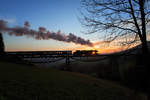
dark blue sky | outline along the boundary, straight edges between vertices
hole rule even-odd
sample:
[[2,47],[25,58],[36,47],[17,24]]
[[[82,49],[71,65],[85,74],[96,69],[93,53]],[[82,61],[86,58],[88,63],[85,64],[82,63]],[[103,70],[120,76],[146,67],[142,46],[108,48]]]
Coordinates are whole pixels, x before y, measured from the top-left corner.
[[[2,5],[1,4],[0,14],[0,18],[2,18],[11,19],[17,21],[13,24],[19,25],[23,25],[21,24],[25,22],[23,21],[28,21],[30,22],[32,27],[36,28],[36,26],[43,25],[43,26],[48,28],[51,27],[55,29],[55,27],[54,26],[58,24],[58,29],[60,26],[64,26],[66,25],[71,26],[67,24],[69,24],[72,23],[73,26],[75,24],[75,25],[78,24],[77,20],[78,12],[79,14],[78,8],[80,8],[80,0],[1,0],[1,2],[0,2]],[[76,22],[74,23],[71,22]],[[60,25],[61,24],[63,25]]]
[[[80,0],[0,0],[1,5],[0,14],[0,19],[3,19],[8,21],[10,26],[14,27],[15,26],[23,26],[25,21],[29,21],[32,29],[38,29],[38,27],[42,26],[46,28],[51,31],[56,31],[60,30],[66,34],[73,33],[78,36],[80,36],[86,39],[95,40],[97,36],[97,35],[87,35],[86,35],[80,32],[84,30],[83,29],[78,19],[80,15],[79,11],[80,7]],[[10,36],[6,34],[4,35],[4,39],[6,46],[6,50],[37,50],[37,49],[41,50],[62,49],[67,48],[65,49],[77,48],[81,46],[70,43],[66,43],[53,40],[45,40],[41,41],[35,40],[31,38],[21,37]]]

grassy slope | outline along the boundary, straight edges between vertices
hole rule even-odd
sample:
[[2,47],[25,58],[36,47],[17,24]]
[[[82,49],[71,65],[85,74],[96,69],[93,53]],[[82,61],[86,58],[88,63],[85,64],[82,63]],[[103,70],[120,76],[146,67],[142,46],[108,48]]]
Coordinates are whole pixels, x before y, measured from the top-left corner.
[[112,83],[107,81],[95,79],[91,77],[88,76],[75,73],[60,71],[53,69],[36,68],[29,66],[20,65],[0,62],[0,100],[133,100],[132,92],[125,88],[115,85]]

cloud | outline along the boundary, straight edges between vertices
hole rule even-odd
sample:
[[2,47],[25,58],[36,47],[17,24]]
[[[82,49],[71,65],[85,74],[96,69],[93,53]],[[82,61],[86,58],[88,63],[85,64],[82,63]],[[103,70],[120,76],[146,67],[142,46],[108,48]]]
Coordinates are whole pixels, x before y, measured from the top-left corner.
[[16,18],[15,17],[11,17],[5,16],[5,17],[1,15],[0,14],[0,19],[2,19],[8,23],[10,23],[11,24],[16,22]]

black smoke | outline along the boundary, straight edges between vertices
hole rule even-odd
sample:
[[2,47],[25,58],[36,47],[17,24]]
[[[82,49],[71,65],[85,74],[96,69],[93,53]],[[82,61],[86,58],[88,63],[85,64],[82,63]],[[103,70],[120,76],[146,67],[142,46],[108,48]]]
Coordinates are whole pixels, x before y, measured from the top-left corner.
[[36,30],[30,29],[30,25],[28,21],[27,20],[24,24],[24,27],[12,27],[12,28],[7,26],[7,22],[3,20],[0,20],[0,30],[1,32],[5,32],[9,34],[10,35],[21,36],[25,36],[34,38],[38,40],[44,40],[53,39],[59,41],[68,42],[72,42],[76,44],[86,45],[90,46],[94,46],[93,45],[90,41],[91,40],[86,40],[73,34],[74,33],[69,33],[69,35],[67,35],[63,34],[60,30],[57,32],[51,32],[47,30],[45,29],[47,28],[41,27],[40,26],[38,30]]

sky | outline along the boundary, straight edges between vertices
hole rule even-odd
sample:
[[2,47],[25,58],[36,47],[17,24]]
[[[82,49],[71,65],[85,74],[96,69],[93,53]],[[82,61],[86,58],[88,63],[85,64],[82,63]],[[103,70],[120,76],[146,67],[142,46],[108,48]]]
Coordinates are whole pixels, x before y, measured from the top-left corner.
[[[0,0],[1,5],[0,14],[0,19],[6,20],[8,22],[8,26],[11,27],[23,26],[25,21],[29,21],[30,23],[30,28],[36,30],[40,27],[44,27],[48,30],[55,32],[59,30],[66,35],[70,34],[68,33],[73,33],[73,34],[86,40],[89,40],[94,43],[98,41],[99,41],[100,35],[101,34],[85,34],[83,31],[85,30],[82,26],[78,18],[80,18],[80,0]],[[23,36],[18,37],[9,35],[4,33],[3,36],[4,37],[5,49],[7,51],[33,51],[40,50],[44,51],[51,50],[69,50],[90,49],[99,49],[102,47],[98,45],[95,47],[91,47],[84,45],[63,42],[52,39],[46,40],[37,40],[33,38],[29,37]],[[104,48],[100,51],[105,52]],[[108,50],[105,51],[113,50],[112,49],[112,48]]]

